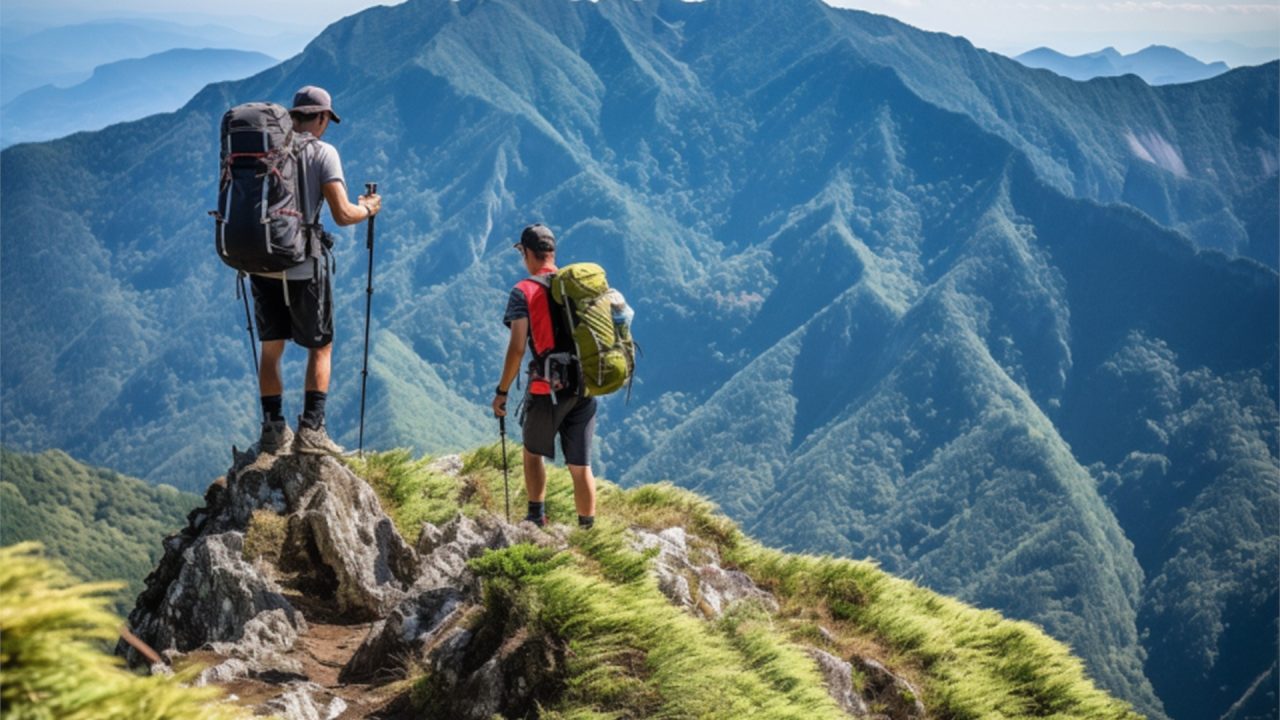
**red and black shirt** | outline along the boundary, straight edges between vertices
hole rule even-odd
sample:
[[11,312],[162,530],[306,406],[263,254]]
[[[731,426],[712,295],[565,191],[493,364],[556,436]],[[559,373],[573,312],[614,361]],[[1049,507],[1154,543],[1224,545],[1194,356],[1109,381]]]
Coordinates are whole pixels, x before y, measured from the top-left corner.
[[[556,346],[556,332],[552,314],[551,300],[548,289],[540,283],[530,278],[526,278],[515,285],[510,294],[503,321],[509,327],[516,320],[524,318],[529,320],[528,346],[536,359]],[[540,395],[547,395],[550,391],[548,383],[540,379],[533,379],[530,383],[530,393]],[[545,275],[555,272],[555,268],[544,268],[538,275]]]

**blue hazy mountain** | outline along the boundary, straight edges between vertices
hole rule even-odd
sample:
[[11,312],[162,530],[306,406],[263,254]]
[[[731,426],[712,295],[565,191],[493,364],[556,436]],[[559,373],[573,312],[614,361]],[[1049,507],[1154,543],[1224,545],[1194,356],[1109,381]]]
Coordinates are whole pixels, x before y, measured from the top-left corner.
[[1173,47],[1154,45],[1126,56],[1110,46],[1098,52],[1069,56],[1046,47],[1038,48],[1019,55],[1015,59],[1028,67],[1046,69],[1068,78],[1084,81],[1099,77],[1108,77],[1130,74],[1138,75],[1150,85],[1164,85],[1199,81],[1222,74],[1230,69],[1227,64],[1221,61],[1205,63]]
[[6,37],[0,56],[0,104],[6,103],[27,91],[47,85],[66,87],[89,78],[95,68],[121,60],[140,58],[176,48],[225,48],[264,53],[273,57],[286,57],[303,43],[290,31],[275,31],[265,22],[234,29],[213,23],[196,25],[146,19],[121,18],[46,28],[17,38]]
[[211,82],[247,77],[276,64],[277,60],[261,53],[218,49],[173,49],[138,59],[117,61],[97,68],[89,79],[68,88],[46,86],[23,93],[0,108],[0,148],[16,143],[51,139],[79,131],[97,129],[113,124],[179,108],[199,90]]
[[[366,442],[429,451],[471,447],[497,434],[485,411],[505,343],[500,308],[520,272],[509,246],[523,225],[541,219],[557,229],[563,260],[598,260],[636,308],[644,355],[632,402],[605,400],[600,421],[599,470],[627,484],[668,479],[711,497],[759,538],[797,550],[875,557],[893,572],[1041,625],[1076,649],[1100,683],[1154,718],[1219,717],[1233,707],[1274,707],[1277,537],[1277,280],[1280,65],[1244,68],[1195,84],[1153,87],[1134,76],[1075,82],[886,18],[800,0],[614,3],[413,0],[361,13],[328,27],[302,54],[247,80],[209,85],[179,112],[0,153],[2,425],[7,444],[29,450],[53,447],[148,480],[193,489],[226,464],[226,444],[256,437],[257,411],[241,304],[211,245],[219,118],[229,105],[262,98],[286,102],[301,84],[325,84],[345,120],[326,137],[340,148],[352,190],[377,179],[387,200],[379,223]],[[357,428],[365,276],[362,232],[340,231],[331,432],[353,446]],[[288,355],[289,410],[297,411],[301,353]]]

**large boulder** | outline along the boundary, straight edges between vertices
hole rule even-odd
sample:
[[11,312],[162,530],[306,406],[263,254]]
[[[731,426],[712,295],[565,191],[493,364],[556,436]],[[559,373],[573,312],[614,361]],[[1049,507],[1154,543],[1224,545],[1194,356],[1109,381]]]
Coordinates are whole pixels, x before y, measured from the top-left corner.
[[[336,460],[327,457],[309,458],[304,457],[292,462],[276,462],[271,471],[279,475],[290,514],[289,529],[292,546],[306,551],[294,564],[314,567],[318,561],[328,570],[324,574],[335,610],[348,618],[366,620],[384,616],[401,601],[416,575],[417,557],[413,549],[400,537],[391,520],[382,510],[377,496],[369,485]],[[257,472],[246,475],[244,481],[257,481]]]
[[[417,553],[398,534],[371,487],[339,461],[325,456],[252,455],[233,452],[234,462],[228,474],[211,485],[206,494],[206,505],[189,514],[187,527],[164,541],[164,557],[148,578],[128,623],[140,640],[157,649],[184,652],[213,643],[220,643],[219,653],[261,663],[278,651],[286,650],[304,624],[298,606],[304,602],[351,621],[383,618],[405,598],[418,573]],[[264,511],[285,517],[288,530],[278,568],[243,558],[244,535],[255,514]],[[122,643],[117,648],[134,666],[143,660],[132,648]],[[277,614],[266,616],[255,625],[250,623],[261,614],[282,610],[286,629]],[[238,652],[229,645],[246,644]]]

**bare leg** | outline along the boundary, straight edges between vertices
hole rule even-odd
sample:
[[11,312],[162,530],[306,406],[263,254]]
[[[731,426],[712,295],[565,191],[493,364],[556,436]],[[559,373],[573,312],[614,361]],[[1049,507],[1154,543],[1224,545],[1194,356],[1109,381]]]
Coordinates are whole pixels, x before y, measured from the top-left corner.
[[543,457],[523,449],[523,465],[527,496],[530,502],[543,502],[545,498],[546,480],[546,471]]
[[282,395],[283,391],[280,364],[285,348],[286,340],[262,341],[262,349],[260,361],[259,374],[260,396]]
[[310,391],[328,392],[330,377],[332,342],[324,347],[309,349],[305,383],[305,390]]
[[595,480],[590,466],[568,465],[568,469],[573,480],[575,503],[578,515],[585,517],[593,517],[595,513]]

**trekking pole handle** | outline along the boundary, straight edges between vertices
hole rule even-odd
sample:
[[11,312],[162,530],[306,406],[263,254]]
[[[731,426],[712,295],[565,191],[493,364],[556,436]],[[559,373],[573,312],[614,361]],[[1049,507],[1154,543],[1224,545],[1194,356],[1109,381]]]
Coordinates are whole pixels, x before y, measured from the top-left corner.
[[[367,248],[372,252],[373,240],[373,230],[375,217],[371,214],[368,219]],[[377,191],[377,182],[365,182],[366,196],[376,195]]]
[[505,425],[505,416],[499,416],[500,432],[504,436],[506,432]]

